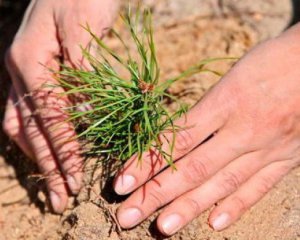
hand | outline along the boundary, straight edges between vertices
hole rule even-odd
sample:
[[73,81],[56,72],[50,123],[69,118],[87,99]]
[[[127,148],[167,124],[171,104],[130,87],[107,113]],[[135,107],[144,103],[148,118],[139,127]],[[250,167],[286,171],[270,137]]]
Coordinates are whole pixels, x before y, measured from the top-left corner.
[[[125,228],[130,228],[136,225],[160,208],[166,205],[157,219],[158,228],[164,235],[172,235],[214,204],[220,202],[212,211],[209,218],[210,225],[216,230],[223,230],[240,218],[243,213],[258,201],[279,181],[292,169],[300,164],[300,25],[297,25],[277,38],[265,42],[256,47],[237,63],[227,75],[188,113],[186,117],[178,120],[177,124],[186,129],[177,133],[173,155],[176,160],[176,171],[166,166],[166,162],[150,152],[144,153],[141,163],[134,157],[128,161],[116,177],[114,187],[116,192],[121,195],[134,192],[119,208],[117,214],[120,225]],[[168,141],[163,142],[164,149],[168,149],[168,144],[172,139],[172,135],[167,135]]]
[[79,0],[75,1],[65,0],[33,0],[29,5],[22,24],[7,54],[6,63],[13,82],[7,106],[3,127],[6,132],[20,147],[27,155],[36,160],[42,174],[46,181],[54,211],[60,213],[64,210],[67,204],[69,190],[75,194],[79,191],[82,179],[82,161],[78,142],[73,137],[75,136],[74,127],[66,121],[68,116],[62,109],[68,105],[68,99],[62,96],[63,89],[46,87],[43,83],[58,84],[48,69],[59,70],[58,57],[65,64],[75,67],[84,66],[80,46],[87,47],[90,41],[90,35],[80,26],[87,24],[101,37],[111,25],[117,11],[118,1],[112,0]]

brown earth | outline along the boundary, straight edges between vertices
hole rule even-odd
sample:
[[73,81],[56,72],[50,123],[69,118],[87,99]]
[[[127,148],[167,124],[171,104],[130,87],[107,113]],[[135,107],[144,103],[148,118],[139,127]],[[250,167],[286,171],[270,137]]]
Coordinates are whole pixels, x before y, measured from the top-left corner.
[[[265,39],[275,36],[288,26],[292,19],[292,3],[287,0],[278,1],[274,0],[245,1],[231,0],[143,0],[152,7],[154,14],[155,32],[159,60],[162,71],[162,79],[169,77],[183,70],[202,59],[210,57],[241,56],[247,52],[252,46]],[[22,156],[16,147],[0,132],[0,240],[8,240],[24,239],[28,240],[39,239],[91,240],[98,239],[127,239],[138,240],[163,239],[156,230],[153,222],[155,215],[137,227],[129,231],[120,231],[114,221],[114,213],[119,201],[112,192],[111,185],[107,184],[103,194],[99,195],[99,182],[94,174],[95,184],[90,184],[91,175],[87,174],[86,178],[87,186],[83,189],[78,198],[70,200],[70,207],[62,217],[50,213],[47,200],[43,191],[43,183],[36,178],[36,167]],[[220,233],[216,233],[209,228],[207,221],[208,212],[204,213],[171,239],[224,240],[300,240],[300,168],[291,173],[260,202],[243,216],[241,220],[228,229]],[[22,1],[0,1],[0,63],[1,91],[0,95],[1,117],[3,114],[8,83],[7,75],[3,67],[3,53],[17,27],[26,2]],[[179,82],[170,89],[172,93],[180,95],[181,99],[189,104],[193,104],[200,99],[207,90],[216,83],[219,79],[208,74],[200,74],[189,79]],[[232,64],[228,62],[213,63],[210,67],[225,73]],[[115,38],[108,37],[107,42],[116,49],[120,48]],[[119,20],[115,25],[119,29]],[[126,33],[121,32],[125,38]]]

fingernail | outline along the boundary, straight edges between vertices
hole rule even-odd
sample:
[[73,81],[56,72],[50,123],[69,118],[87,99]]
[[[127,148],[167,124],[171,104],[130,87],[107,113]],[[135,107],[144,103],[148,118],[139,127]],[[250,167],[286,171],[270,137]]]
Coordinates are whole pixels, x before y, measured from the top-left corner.
[[55,212],[59,213],[61,212],[60,205],[61,201],[59,196],[53,191],[50,191],[50,198],[53,209]]
[[67,182],[69,187],[73,194],[74,192],[74,194],[78,193],[80,187],[77,182],[75,178],[73,176],[69,175],[67,177]]
[[182,224],[182,217],[177,214],[172,214],[165,218],[165,219],[162,224],[162,228],[163,232],[167,235],[171,235],[175,233],[181,228]]
[[120,225],[125,228],[129,228],[133,227],[138,224],[141,220],[142,216],[142,214],[140,210],[136,208],[129,208],[121,212],[118,218]]
[[134,177],[130,175],[123,175],[118,178],[114,188],[116,193],[120,195],[124,195],[129,193],[134,189],[136,181]]
[[230,222],[230,217],[227,213],[223,213],[220,215],[213,221],[212,226],[214,230],[219,231],[223,230],[224,229],[229,226]]

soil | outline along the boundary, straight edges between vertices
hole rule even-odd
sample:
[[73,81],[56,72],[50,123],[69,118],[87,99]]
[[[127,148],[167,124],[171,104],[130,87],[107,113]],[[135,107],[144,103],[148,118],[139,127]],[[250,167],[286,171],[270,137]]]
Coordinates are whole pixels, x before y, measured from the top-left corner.
[[[153,9],[158,56],[162,71],[162,79],[168,78],[201,60],[210,57],[239,57],[243,55],[252,47],[261,41],[277,35],[290,25],[294,18],[293,13],[299,10],[293,10],[293,4],[288,0],[259,0],[255,1],[247,0],[241,1],[233,0],[143,0]],[[36,168],[34,164],[26,159],[14,145],[0,131],[0,240],[34,239],[51,240],[62,239],[67,240],[126,239],[139,240],[164,239],[156,230],[154,222],[156,214],[134,229],[127,231],[121,231],[115,221],[114,213],[120,201],[112,192],[110,183],[107,183],[101,195],[99,194],[100,184],[97,175],[86,174],[86,186],[76,199],[71,199],[69,209],[61,216],[52,214],[49,208],[42,181],[38,181]],[[212,231],[207,224],[208,211],[204,213],[185,228],[169,239],[226,240],[300,240],[300,169],[296,169],[291,173],[279,184],[261,201],[243,216],[235,225],[220,233]],[[0,69],[1,85],[0,102],[1,120],[5,109],[5,100],[9,83],[7,74],[4,69],[3,62],[4,51],[8,46],[18,25],[27,2],[23,0],[8,1],[0,1]],[[177,83],[169,90],[191,105],[197,102],[219,79],[209,74],[199,74],[194,77]],[[211,64],[211,68],[225,73],[231,67],[232,63],[225,61]],[[121,49],[116,40],[110,36],[105,39],[115,49]],[[119,28],[119,19],[116,23],[116,28]],[[134,5],[138,1],[132,1]],[[121,29],[122,35],[126,36]]]

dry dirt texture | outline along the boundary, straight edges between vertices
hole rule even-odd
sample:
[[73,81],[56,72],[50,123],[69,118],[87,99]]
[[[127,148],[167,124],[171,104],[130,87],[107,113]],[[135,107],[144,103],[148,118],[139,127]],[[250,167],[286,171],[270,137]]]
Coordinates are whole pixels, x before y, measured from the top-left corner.
[[[259,0],[255,1],[247,0],[143,0],[152,7],[154,14],[157,48],[162,71],[162,79],[173,75],[202,59],[210,57],[241,56],[257,43],[267,38],[275,36],[287,27],[292,20],[292,3],[288,0]],[[44,187],[42,182],[37,182],[35,166],[26,160],[14,145],[0,131],[0,240],[32,239],[63,239],[67,240],[126,239],[139,240],[162,239],[155,229],[153,222],[155,215],[133,230],[127,231],[119,231],[115,223],[113,214],[118,204],[114,202],[116,199],[111,190],[111,186],[108,184],[103,197],[99,197],[99,181],[83,189],[76,201],[70,203],[70,207],[62,217],[50,213],[47,200],[43,192]],[[241,220],[224,232],[218,233],[212,231],[207,224],[208,211],[204,213],[171,239],[224,240],[295,240],[300,238],[300,168],[290,174],[259,203],[243,216]],[[0,1],[0,67],[1,91],[0,95],[1,117],[3,114],[8,83],[8,78],[3,66],[3,54],[20,20],[26,1]],[[179,95],[186,102],[192,104],[199,100],[208,89],[216,83],[218,79],[210,75],[202,74],[178,83],[169,91]],[[231,67],[229,62],[221,62],[210,67],[225,72]],[[119,49],[116,40],[108,36],[107,40],[114,48]],[[87,176],[85,181],[89,182],[91,177]],[[120,25],[118,19],[116,27]]]

